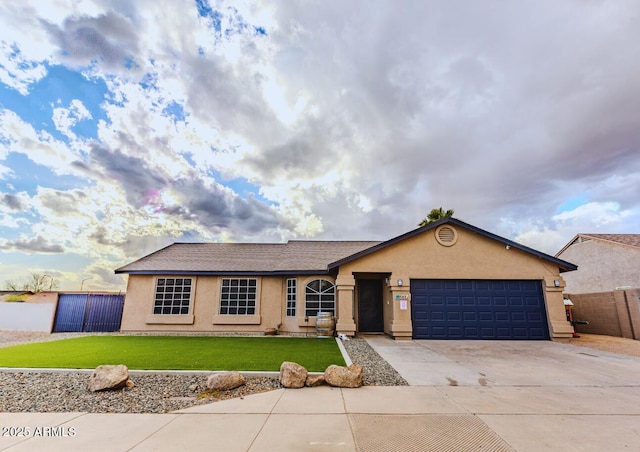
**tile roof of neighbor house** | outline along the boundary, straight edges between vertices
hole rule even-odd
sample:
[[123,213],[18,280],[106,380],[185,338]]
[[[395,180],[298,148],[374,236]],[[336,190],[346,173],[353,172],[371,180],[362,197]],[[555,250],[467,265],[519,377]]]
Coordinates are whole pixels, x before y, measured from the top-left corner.
[[330,263],[357,253],[380,243],[376,241],[290,241],[286,243],[275,244],[257,243],[175,243],[116,270],[116,273],[135,273],[139,274],[164,272],[173,273],[259,273],[326,272]]
[[589,234],[579,233],[565,245],[556,255],[557,257],[573,244],[595,239],[596,240],[618,244],[638,248],[640,248],[640,234]]
[[560,272],[576,270],[576,265],[509,240],[453,218],[449,217],[382,242],[378,241],[292,241],[277,244],[227,243],[176,243],[171,245],[115,270],[116,273],[144,274],[168,273],[173,274],[279,274],[328,273],[345,263],[377,251],[381,249],[444,224],[452,224],[551,262],[559,267]]

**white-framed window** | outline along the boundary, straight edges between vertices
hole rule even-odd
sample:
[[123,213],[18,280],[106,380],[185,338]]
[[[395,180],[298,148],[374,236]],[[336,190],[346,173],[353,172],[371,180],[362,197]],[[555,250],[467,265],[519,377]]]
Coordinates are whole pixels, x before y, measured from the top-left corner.
[[254,315],[256,311],[257,280],[252,278],[225,278],[222,280],[220,304],[220,315]]
[[156,281],[156,288],[155,292],[153,314],[165,315],[188,314],[189,310],[192,290],[192,278],[158,278]]
[[308,283],[305,288],[305,315],[308,317],[317,316],[317,312],[329,312],[335,315],[335,285],[329,281],[322,279],[317,279]]
[[287,279],[287,288],[286,311],[286,317],[296,317],[297,305],[297,281],[295,278]]

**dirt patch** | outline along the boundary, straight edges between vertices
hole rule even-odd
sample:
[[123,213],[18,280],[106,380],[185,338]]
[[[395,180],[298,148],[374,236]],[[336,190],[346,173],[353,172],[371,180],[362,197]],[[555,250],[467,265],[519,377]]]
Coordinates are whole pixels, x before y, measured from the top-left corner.
[[580,338],[571,338],[568,342],[571,344],[578,345],[604,351],[640,357],[640,341],[626,338],[580,333]]

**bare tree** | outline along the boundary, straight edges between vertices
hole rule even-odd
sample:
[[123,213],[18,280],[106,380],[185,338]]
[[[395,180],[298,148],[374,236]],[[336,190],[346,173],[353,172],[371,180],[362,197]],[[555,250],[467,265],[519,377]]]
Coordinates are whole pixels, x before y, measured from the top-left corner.
[[35,293],[55,289],[58,285],[56,281],[51,276],[40,273],[32,273],[22,282],[14,280],[9,280],[5,281],[5,286],[6,290],[19,291],[21,290],[28,291]]

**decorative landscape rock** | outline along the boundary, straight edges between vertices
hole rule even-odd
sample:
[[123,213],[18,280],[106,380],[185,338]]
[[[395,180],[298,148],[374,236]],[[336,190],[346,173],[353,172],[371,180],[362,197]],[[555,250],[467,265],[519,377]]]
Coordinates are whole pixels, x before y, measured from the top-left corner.
[[324,376],[325,381],[331,386],[349,388],[357,388],[362,386],[362,379],[363,371],[362,367],[357,364],[351,364],[350,366],[346,367],[334,365],[330,365],[325,371]]
[[280,369],[280,382],[284,388],[300,388],[304,387],[308,373],[305,367],[293,362],[283,362]]
[[310,387],[314,387],[323,385],[325,382],[324,375],[320,374],[321,375],[308,375],[305,382],[305,386]]
[[224,391],[234,389],[239,387],[245,384],[245,378],[238,372],[226,372],[222,373],[217,373],[212,375],[208,377],[207,382],[207,388],[211,390],[215,390]]
[[89,378],[88,387],[89,391],[95,392],[104,390],[117,389],[125,387],[133,387],[133,383],[129,379],[128,367],[124,365],[102,365],[97,367]]

